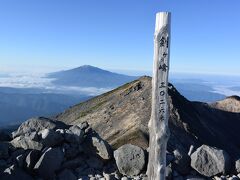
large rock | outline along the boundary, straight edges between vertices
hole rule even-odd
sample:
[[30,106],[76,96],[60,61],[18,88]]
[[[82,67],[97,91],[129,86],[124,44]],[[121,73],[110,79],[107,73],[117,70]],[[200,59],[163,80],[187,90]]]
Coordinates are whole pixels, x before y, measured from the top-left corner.
[[218,149],[213,147],[210,147],[206,145],[203,145],[197,149],[191,156],[191,164],[192,168],[193,168],[201,174],[208,177],[211,177],[218,174],[223,174],[227,172],[230,168],[230,166],[231,164],[229,155],[223,150]]
[[15,138],[15,137],[36,131],[40,131],[44,129],[63,129],[68,127],[62,122],[53,120],[48,118],[43,117],[39,117],[37,118],[32,118],[22,123],[20,126],[16,131],[12,133],[13,138]]
[[9,156],[9,144],[4,142],[0,142],[0,159],[7,159]]
[[45,129],[43,130],[38,133],[41,137],[41,141],[43,145],[47,147],[51,147],[57,145],[63,141],[63,138],[61,134],[51,129]]
[[50,148],[46,150],[46,151],[40,158],[36,164],[34,168],[38,173],[40,177],[41,177],[45,179],[50,179],[55,177],[55,171],[59,169],[61,167],[61,163],[62,163],[64,158],[64,154],[61,148]]
[[140,174],[144,167],[146,162],[145,161],[145,155],[143,150],[139,147],[129,144],[122,146],[114,152],[114,157],[116,161],[117,166],[120,172],[121,173],[125,175],[132,176],[134,176]]
[[11,141],[11,144],[16,148],[22,148],[26,150],[29,149],[41,150],[43,147],[44,146],[40,143],[36,141],[33,141],[30,137],[26,136],[19,136],[17,137]]

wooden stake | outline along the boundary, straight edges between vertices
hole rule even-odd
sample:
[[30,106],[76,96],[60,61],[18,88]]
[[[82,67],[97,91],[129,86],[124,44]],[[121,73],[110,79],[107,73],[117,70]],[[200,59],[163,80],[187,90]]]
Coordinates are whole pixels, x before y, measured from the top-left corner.
[[149,157],[148,168],[147,172],[149,180],[165,180],[166,158],[167,142],[170,135],[168,126],[169,112],[168,89],[169,60],[170,54],[170,21],[171,17],[169,12],[161,12],[156,14],[156,22],[154,38],[154,62],[153,67],[152,90],[152,107],[151,118],[148,125],[149,127],[150,138],[149,145]]

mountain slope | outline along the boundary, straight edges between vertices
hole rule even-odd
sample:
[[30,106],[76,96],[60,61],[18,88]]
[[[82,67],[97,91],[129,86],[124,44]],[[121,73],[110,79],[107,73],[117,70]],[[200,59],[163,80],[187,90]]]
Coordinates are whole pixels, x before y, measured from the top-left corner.
[[47,78],[52,78],[56,79],[52,82],[57,85],[70,86],[88,87],[107,88],[112,87],[116,87],[133,80],[137,78],[138,77],[124,75],[115,73],[109,71],[103,70],[99,68],[87,65],[73,69],[64,71],[63,71],[52,73],[47,76]]
[[[88,121],[95,130],[106,140],[115,147],[118,147],[126,142],[138,145],[144,148],[148,148],[148,130],[147,125],[150,118],[151,104],[151,77],[143,77],[102,95],[89,100],[83,103],[77,105],[56,116],[56,118],[70,124],[78,124],[84,121]],[[177,148],[187,152],[189,149],[190,145],[198,146],[201,144],[206,144],[224,149],[234,157],[237,155],[240,150],[240,137],[239,133],[240,121],[240,114],[220,110],[212,107],[208,104],[199,102],[191,102],[178,93],[178,91],[171,85],[169,85],[170,104],[170,110],[171,114],[169,123],[171,135],[168,145],[168,149],[171,151]]]

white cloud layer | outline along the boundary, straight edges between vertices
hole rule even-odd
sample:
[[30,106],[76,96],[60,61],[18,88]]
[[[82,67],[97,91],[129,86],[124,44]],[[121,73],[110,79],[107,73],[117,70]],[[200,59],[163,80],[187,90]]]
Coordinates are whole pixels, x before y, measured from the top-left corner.
[[11,74],[8,76],[0,76],[0,87],[24,88],[36,88],[43,89],[44,92],[50,92],[48,93],[55,92],[53,93],[80,94],[93,96],[101,94],[110,90],[112,90],[108,88],[104,88],[88,87],[82,87],[62,86],[57,86],[52,83],[53,79],[48,78],[44,78],[44,74]]

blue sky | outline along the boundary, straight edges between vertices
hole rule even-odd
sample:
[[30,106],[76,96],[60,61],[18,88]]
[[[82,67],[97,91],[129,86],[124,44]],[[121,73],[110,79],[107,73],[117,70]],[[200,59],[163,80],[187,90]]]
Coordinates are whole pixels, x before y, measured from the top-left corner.
[[108,69],[150,71],[152,67],[153,51],[153,37],[155,21],[155,14],[159,11],[172,11],[172,17],[171,66],[171,72],[207,73],[228,74],[236,74],[240,75],[240,10],[240,0],[201,0],[197,1],[191,0],[100,0],[43,0],[39,1],[31,0],[0,0],[0,71],[51,71],[70,68],[88,64]]

